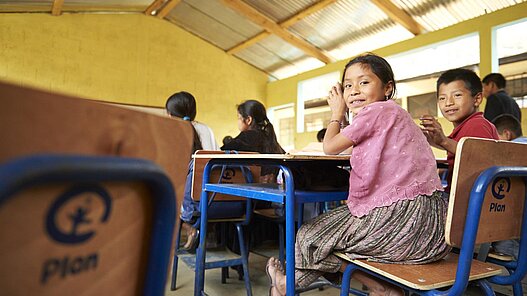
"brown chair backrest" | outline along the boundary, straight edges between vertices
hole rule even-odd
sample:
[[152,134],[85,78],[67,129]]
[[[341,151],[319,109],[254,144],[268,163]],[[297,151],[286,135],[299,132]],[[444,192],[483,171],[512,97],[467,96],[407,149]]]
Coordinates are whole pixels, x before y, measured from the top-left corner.
[[[457,148],[452,181],[446,229],[446,240],[449,245],[460,247],[461,243],[470,192],[475,181],[482,171],[493,166],[527,166],[527,144],[474,138],[463,138],[458,144]],[[496,178],[487,189],[482,209],[476,242],[478,244],[515,238],[519,237],[526,188],[521,178]]]
[[[242,171],[239,166],[231,166],[225,170],[223,176],[220,176],[222,169],[221,165],[211,169],[210,181],[216,183],[242,184],[247,182]],[[192,186],[191,195],[194,201],[199,201],[201,196],[202,188],[203,174],[205,166],[211,158],[194,158],[194,172],[192,178]],[[214,198],[215,201],[233,201],[246,200],[245,198],[217,193]],[[249,166],[250,173],[252,174],[253,182],[257,182],[260,175],[260,167],[256,166]],[[194,153],[196,154],[225,154],[225,151],[199,150]],[[237,152],[240,154],[257,154],[253,152]]]
[[[153,206],[151,192],[143,185],[136,182],[105,183],[85,185],[81,190],[79,184],[65,183],[58,185],[41,185],[28,188],[15,194],[0,205],[0,261],[2,265],[0,272],[0,294],[13,296],[22,295],[60,296],[72,295],[77,291],[83,295],[142,295],[152,229]],[[93,233],[88,239],[82,237],[87,234]],[[73,240],[68,242],[64,237]]]

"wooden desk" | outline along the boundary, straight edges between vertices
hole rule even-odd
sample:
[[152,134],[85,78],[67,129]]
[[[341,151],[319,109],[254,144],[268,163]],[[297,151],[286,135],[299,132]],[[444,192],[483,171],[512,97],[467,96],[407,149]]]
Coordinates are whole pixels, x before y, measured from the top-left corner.
[[[288,279],[287,286],[287,295],[295,295],[295,283],[294,279],[295,263],[294,253],[295,239],[295,215],[295,204],[310,202],[322,202],[347,199],[348,191],[323,192],[303,191],[295,190],[293,175],[291,169],[296,166],[315,164],[319,166],[349,166],[349,155],[339,155],[335,156],[323,155],[260,154],[197,154],[194,158],[207,158],[211,159],[204,168],[201,201],[208,200],[208,193],[215,192],[255,199],[281,203],[285,205],[286,243],[286,274]],[[209,182],[209,175],[212,165],[250,165],[273,166],[283,170],[283,186],[272,184],[217,184]],[[204,288],[205,265],[206,251],[204,247],[206,243],[207,221],[207,202],[201,202],[200,241],[196,261],[196,271],[194,295],[202,295]]]

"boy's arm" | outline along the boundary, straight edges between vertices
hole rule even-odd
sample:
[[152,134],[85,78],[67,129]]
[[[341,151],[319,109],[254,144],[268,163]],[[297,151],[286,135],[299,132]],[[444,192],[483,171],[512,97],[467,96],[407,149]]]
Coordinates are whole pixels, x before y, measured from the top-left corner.
[[457,146],[457,141],[451,139],[446,136],[443,131],[441,125],[433,116],[427,115],[423,115],[420,119],[422,128],[421,128],[427,139],[430,144],[436,148],[443,149],[451,153],[455,154]]

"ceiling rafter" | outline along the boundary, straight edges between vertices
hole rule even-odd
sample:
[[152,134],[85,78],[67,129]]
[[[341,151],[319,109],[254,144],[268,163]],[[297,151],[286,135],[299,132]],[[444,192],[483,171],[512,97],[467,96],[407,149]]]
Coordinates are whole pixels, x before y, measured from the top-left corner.
[[332,60],[319,49],[310,43],[296,36],[282,27],[271,19],[261,13],[253,7],[242,1],[236,0],[222,0],[223,3],[232,9],[238,12],[250,20],[263,28],[268,32],[276,35],[285,41],[300,49],[309,55],[327,64]]
[[54,0],[53,3],[52,8],[52,12],[51,10],[52,15],[57,16],[61,15],[62,11],[62,5],[63,7],[64,0]]
[[148,6],[144,12],[147,15],[152,15],[153,12],[158,10],[162,5],[164,1],[165,0],[155,0]]
[[[277,24],[284,29],[285,29],[293,25],[301,20],[306,17],[316,12],[321,10],[327,6],[337,1],[338,0],[321,0],[301,11],[289,18]],[[256,43],[270,35],[269,31],[264,31],[231,48],[227,50],[227,53],[233,54],[242,50]]]
[[181,0],[169,0],[163,7],[156,15],[159,18],[164,18],[175,6],[181,2]]
[[394,21],[404,27],[414,35],[418,35],[422,33],[424,29],[420,24],[415,21],[412,16],[405,11],[399,8],[389,0],[371,0],[371,2],[381,9],[385,13]]

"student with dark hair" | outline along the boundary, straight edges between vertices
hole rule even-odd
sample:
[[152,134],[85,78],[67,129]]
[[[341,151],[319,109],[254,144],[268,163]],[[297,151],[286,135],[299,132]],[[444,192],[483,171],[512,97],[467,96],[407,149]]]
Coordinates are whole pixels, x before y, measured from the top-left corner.
[[497,131],[494,125],[484,118],[482,112],[478,112],[478,108],[482,101],[482,85],[480,80],[476,73],[470,70],[460,68],[446,71],[438,78],[436,87],[437,93],[438,105],[444,117],[454,125],[454,129],[448,137],[444,134],[441,124],[432,116],[428,115],[424,115],[420,118],[423,132],[427,138],[429,143],[433,146],[447,151],[447,159],[449,172],[447,178],[448,184],[447,191],[449,191],[451,183],[454,162],[457,145],[460,139],[464,137],[474,137],[494,139],[498,139]]
[[[185,91],[181,91],[170,96],[167,100],[165,105],[167,112],[170,116],[179,118],[188,121],[193,128],[194,139],[192,153],[200,149],[211,150],[218,150],[218,146],[214,137],[212,130],[207,126],[194,120],[197,113],[196,102],[193,95]],[[195,222],[194,214],[197,210],[198,204],[192,200],[191,194],[193,167],[193,162],[190,161],[185,186],[185,191],[181,209],[180,217],[183,222],[182,227],[185,231],[187,235],[187,242],[184,244],[183,249],[190,250],[196,247],[198,234],[196,228],[191,225]]]
[[[392,100],[395,93],[395,81],[391,67],[385,59],[372,53],[353,58],[345,67],[342,82],[334,86],[330,92],[328,102],[332,114],[323,143],[325,154],[338,154],[352,147],[350,162],[352,168],[349,179],[349,193],[347,204],[329,211],[302,225],[298,232],[295,247],[295,279],[286,279],[279,261],[274,258],[269,259],[266,270],[271,283],[269,295],[285,295],[286,280],[294,280],[298,287],[304,288],[321,276],[336,273],[346,268],[341,259],[334,255],[334,251],[345,253],[351,258],[390,263],[418,264],[436,261],[448,254],[449,248],[444,241],[444,228],[448,203],[442,196],[442,186],[436,171],[435,159],[424,135],[408,113]],[[354,272],[353,277],[367,286],[371,295],[403,295],[399,289],[360,272]],[[354,114],[351,124],[341,130],[341,124],[345,119],[347,108]]]
[[484,112],[484,116],[487,120],[492,121],[498,116],[502,114],[510,114],[515,117],[521,122],[521,112],[519,107],[515,100],[508,95],[505,90],[506,84],[506,80],[502,74],[498,73],[492,73],[485,76],[482,81],[483,85],[483,96],[487,98],[487,101]]
[[[219,149],[224,150],[231,150],[255,152],[269,154],[281,154],[286,153],[279,144],[273,126],[269,120],[264,105],[258,101],[254,100],[248,100],[237,106],[238,126],[240,133],[234,138]],[[275,182],[276,178],[277,170],[273,168],[262,167],[261,171],[260,182]]]
[[[208,150],[217,150],[219,149],[212,130],[205,124],[195,121],[196,114],[197,114],[196,102],[193,95],[185,91],[181,91],[170,96],[167,100],[165,105],[167,112],[170,116],[177,117],[191,122],[194,129],[196,131],[195,136],[199,138],[194,141],[195,148],[197,143],[201,143],[201,149]],[[192,151],[198,150],[197,148]]]
[[317,132],[316,138],[317,136],[317,141],[319,142],[323,142],[324,137],[327,129],[325,128],[322,129]]
[[509,114],[504,114],[497,117],[493,120],[493,124],[496,126],[500,140],[504,140],[509,141],[521,143],[527,143],[527,137],[523,136],[521,124],[515,117]]

